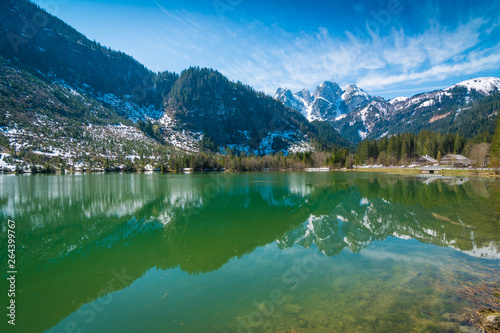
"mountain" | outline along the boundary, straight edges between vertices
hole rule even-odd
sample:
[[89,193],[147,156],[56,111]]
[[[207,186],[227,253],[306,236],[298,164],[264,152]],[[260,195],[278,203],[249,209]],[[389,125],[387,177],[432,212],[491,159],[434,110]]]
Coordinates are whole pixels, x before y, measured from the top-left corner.
[[[366,138],[373,139],[405,132],[418,132],[423,129],[441,132],[453,133],[458,132],[467,137],[472,137],[483,131],[493,132],[495,124],[495,117],[498,113],[498,107],[493,106],[499,99],[500,79],[491,77],[484,77],[464,81],[442,90],[419,94],[412,97],[400,97],[390,100],[386,100],[380,97],[373,97],[354,85],[349,85],[339,98],[335,95],[328,94],[330,99],[324,98],[322,93],[327,86],[324,82],[313,95],[320,99],[314,112],[309,112],[308,106],[302,103],[297,94],[287,93],[287,104],[306,115],[309,120],[317,119],[323,121],[327,121],[345,138],[353,142],[357,143]],[[275,97],[278,100],[284,101],[282,92],[287,90],[280,87]],[[338,85],[330,83],[327,87],[338,87]],[[338,106],[335,110],[333,105]]]
[[299,112],[248,86],[233,82],[215,70],[210,69],[190,68],[179,74],[168,72],[154,73],[125,53],[112,50],[92,41],[59,19],[27,0],[8,0],[0,2],[0,138],[0,144],[21,152],[29,159],[38,156],[66,158],[72,164],[84,163],[88,156],[126,160],[148,157],[156,161],[178,149],[192,151],[198,151],[202,140],[213,142],[214,149],[225,147],[254,154],[267,154],[280,151],[285,153],[311,149],[311,139],[326,145],[338,144],[349,145],[332,127],[317,126],[308,122]]
[[336,83],[325,81],[316,88],[312,96],[307,89],[292,94],[291,90],[284,88],[278,88],[274,98],[282,102],[287,106],[291,107],[299,111],[311,122],[315,120],[335,122],[337,118],[349,113],[355,109],[367,104],[374,99],[367,93],[353,84],[349,85],[344,92]]
[[462,82],[446,89],[388,101],[380,97],[374,97],[355,85],[349,85],[343,90],[336,83],[325,81],[311,94],[307,89],[294,93],[281,87],[273,98],[239,82],[234,82],[213,69],[192,67],[179,74],[168,72],[154,73],[125,53],[112,50],[90,40],[67,24],[26,0],[7,0],[0,3],[0,140],[0,149],[15,150],[19,161],[41,162],[45,159],[57,157],[74,165],[113,159],[124,165],[128,161],[149,159],[149,163],[166,159],[176,150],[197,151],[203,146],[217,152],[226,147],[239,152],[262,155],[281,151],[285,153],[348,146],[365,138],[375,138],[408,131],[415,132],[425,129],[443,132],[461,132],[468,137],[483,131],[493,132],[497,110],[499,78],[480,78]]
[[358,108],[333,125],[343,136],[358,142],[365,138],[372,139],[405,132],[412,132],[416,133],[424,129],[446,133],[459,133],[467,137],[472,137],[484,131],[493,132],[495,123],[495,117],[498,112],[498,108],[492,108],[490,104],[499,100],[498,90],[500,86],[500,79],[485,77],[465,81],[445,89],[416,95],[410,98],[398,98],[387,101],[383,99],[375,99],[364,107]]
[[[217,145],[233,147],[240,151],[257,154],[267,154],[299,145],[305,142],[305,135],[309,133],[311,138],[317,138],[319,130],[313,125],[309,123],[301,114],[266,95],[255,91],[251,87],[232,82],[217,71],[211,69],[189,68],[181,73],[180,77],[176,81],[166,102],[166,116],[174,118],[194,129],[202,132],[213,140]],[[333,132],[329,140],[340,140],[340,136]]]

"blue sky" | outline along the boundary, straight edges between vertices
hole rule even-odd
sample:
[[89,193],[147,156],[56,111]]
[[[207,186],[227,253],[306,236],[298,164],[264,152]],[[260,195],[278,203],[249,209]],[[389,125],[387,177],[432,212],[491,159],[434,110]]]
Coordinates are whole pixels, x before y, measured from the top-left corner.
[[239,80],[271,95],[281,86],[297,91],[304,88],[312,90],[324,80],[336,82],[342,87],[353,82],[371,94],[385,97],[408,96],[449,86],[463,80],[481,76],[500,76],[500,1],[467,0],[445,1],[391,0],[316,1],[208,0],[173,1],[161,0],[92,1],[82,0],[35,0],[37,4],[63,20],[88,37],[114,49],[127,53],[154,71],[174,71],[178,73],[190,66],[210,67],[218,70],[234,81]]

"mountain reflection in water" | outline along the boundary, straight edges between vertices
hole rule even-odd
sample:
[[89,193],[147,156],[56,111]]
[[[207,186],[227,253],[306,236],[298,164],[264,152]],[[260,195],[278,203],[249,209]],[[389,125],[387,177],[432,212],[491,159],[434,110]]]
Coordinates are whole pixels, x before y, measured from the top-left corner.
[[[237,260],[261,247],[274,242],[282,250],[297,246],[308,248],[314,246],[328,257],[335,256],[347,249],[358,254],[375,241],[383,241],[390,237],[419,240],[419,242],[452,248],[468,255],[499,260],[500,183],[473,179],[463,183],[440,179],[429,181],[421,178],[366,174],[334,173],[309,174],[305,173],[250,174],[203,174],[181,175],[134,174],[42,176],[0,176],[0,217],[2,233],[6,233],[6,220],[11,219],[17,221],[17,234],[19,282],[24,292],[18,294],[19,313],[33,319],[27,326],[28,330],[43,330],[52,327],[83,304],[93,300],[102,289],[112,293],[107,286],[125,267],[128,279],[115,289],[125,288],[153,268],[164,270],[178,268],[190,274],[197,275],[218,270],[232,259]],[[7,258],[2,247],[2,258]]]

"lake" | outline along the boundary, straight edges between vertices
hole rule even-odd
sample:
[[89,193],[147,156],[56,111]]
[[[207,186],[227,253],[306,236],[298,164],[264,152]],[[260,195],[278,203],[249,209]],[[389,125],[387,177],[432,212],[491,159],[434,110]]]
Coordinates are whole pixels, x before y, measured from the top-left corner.
[[[458,331],[465,324],[469,312],[482,304],[470,298],[467,290],[498,279],[500,262],[500,182],[469,179],[442,179],[367,173],[329,172],[323,173],[158,174],[20,175],[0,175],[0,222],[2,226],[2,279],[0,283],[3,310],[7,305],[7,232],[9,219],[16,222],[16,330],[22,332],[273,332],[279,331],[316,332],[397,332]],[[6,315],[2,314],[2,332],[8,328]]]

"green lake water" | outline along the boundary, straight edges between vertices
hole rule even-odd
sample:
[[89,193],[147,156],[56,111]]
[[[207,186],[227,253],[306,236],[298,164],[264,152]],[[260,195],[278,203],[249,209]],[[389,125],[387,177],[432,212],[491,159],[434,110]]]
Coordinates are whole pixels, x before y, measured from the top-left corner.
[[[465,287],[498,280],[500,263],[500,182],[468,179],[439,179],[364,173],[322,173],[158,174],[26,175],[0,175],[1,272],[0,291],[2,304],[1,331],[36,332],[278,332],[293,329],[298,332],[456,332],[465,325],[464,314],[478,306],[460,291]],[[8,218],[16,222],[16,327],[7,324],[7,226]]]

